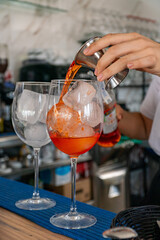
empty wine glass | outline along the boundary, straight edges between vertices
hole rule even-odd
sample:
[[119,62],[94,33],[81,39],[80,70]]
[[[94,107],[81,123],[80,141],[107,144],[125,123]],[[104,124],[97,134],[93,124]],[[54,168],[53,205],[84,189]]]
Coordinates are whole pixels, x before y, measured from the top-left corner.
[[21,209],[30,210],[38,210],[47,209],[53,207],[56,203],[54,200],[46,198],[41,198],[39,194],[38,186],[39,178],[39,156],[40,148],[50,142],[50,138],[46,126],[46,119],[48,95],[49,91],[50,83],[38,82],[17,82],[16,85],[12,107],[12,121],[14,129],[18,137],[25,143],[33,147],[34,151],[35,178],[34,181],[34,190],[32,198],[17,201],[16,206]]
[[66,80],[53,80],[51,83],[49,96],[47,120],[47,125],[49,134],[52,141],[57,148],[63,152],[69,155],[71,162],[71,204],[70,211],[65,213],[58,214],[51,217],[50,222],[54,225],[58,227],[69,229],[76,229],[85,228],[94,225],[96,222],[96,218],[93,216],[86,213],[77,212],[76,201],[76,168],[78,157],[82,154],[88,151],[95,145],[99,138],[102,130],[103,116],[103,108],[102,99],[99,82],[95,80],[75,80],[70,79]]

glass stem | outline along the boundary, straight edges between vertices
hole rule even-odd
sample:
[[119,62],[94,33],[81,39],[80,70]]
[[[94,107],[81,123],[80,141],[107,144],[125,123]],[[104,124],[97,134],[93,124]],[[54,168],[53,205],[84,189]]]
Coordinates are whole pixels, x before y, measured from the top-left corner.
[[77,161],[77,157],[71,157],[71,204],[70,213],[75,213],[77,212],[76,201],[76,175]]
[[34,148],[34,190],[33,194],[32,199],[38,199],[40,198],[39,193],[38,187],[39,183],[39,156],[40,148]]

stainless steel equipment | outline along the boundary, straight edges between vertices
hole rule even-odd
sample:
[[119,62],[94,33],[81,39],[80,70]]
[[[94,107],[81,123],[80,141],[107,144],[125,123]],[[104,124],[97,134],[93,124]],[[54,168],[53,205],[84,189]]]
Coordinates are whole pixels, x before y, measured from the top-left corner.
[[[103,49],[98,51],[92,55],[91,56],[87,56],[83,54],[84,49],[88,47],[93,43],[100,39],[100,37],[94,37],[92,38],[91,38],[83,44],[79,51],[78,52],[75,57],[75,61],[78,65],[79,64],[83,66],[86,66],[92,69],[96,69],[95,68],[99,59],[103,56],[106,51],[106,49]],[[106,88],[111,87],[109,88],[114,88],[118,86],[124,79],[127,75],[129,70],[128,69],[124,69],[124,70],[116,74],[109,79],[106,83]]]
[[111,164],[109,167],[107,162],[101,166],[97,169],[96,174],[94,178],[95,183],[94,186],[94,193],[95,205],[98,207],[114,212],[118,213],[118,212],[127,208],[128,206],[128,197],[127,176],[127,167],[122,165],[121,163]]
[[125,227],[121,226],[122,227],[114,227],[103,232],[103,234],[102,234],[104,238],[120,239],[125,239],[129,240],[129,239],[131,240],[138,239],[138,235],[136,231],[133,229],[129,227]]

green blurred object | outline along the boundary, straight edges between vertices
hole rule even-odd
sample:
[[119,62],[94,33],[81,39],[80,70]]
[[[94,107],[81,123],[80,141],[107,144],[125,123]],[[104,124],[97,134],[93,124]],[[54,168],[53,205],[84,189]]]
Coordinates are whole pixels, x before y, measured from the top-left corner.
[[136,144],[141,144],[142,142],[142,140],[134,139],[132,139],[126,136],[121,136],[121,138],[119,142],[116,144],[119,145],[127,141],[130,141]]

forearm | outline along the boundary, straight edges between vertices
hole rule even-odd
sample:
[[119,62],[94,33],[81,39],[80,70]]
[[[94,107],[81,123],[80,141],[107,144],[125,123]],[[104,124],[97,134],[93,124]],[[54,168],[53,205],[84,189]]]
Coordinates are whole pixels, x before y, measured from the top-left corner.
[[123,116],[120,120],[118,125],[121,133],[131,138],[144,140],[148,139],[150,131],[150,128],[146,125],[144,117],[141,113],[137,112],[128,112],[124,110],[123,111]]

